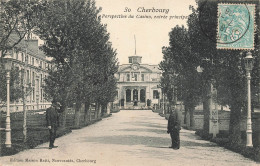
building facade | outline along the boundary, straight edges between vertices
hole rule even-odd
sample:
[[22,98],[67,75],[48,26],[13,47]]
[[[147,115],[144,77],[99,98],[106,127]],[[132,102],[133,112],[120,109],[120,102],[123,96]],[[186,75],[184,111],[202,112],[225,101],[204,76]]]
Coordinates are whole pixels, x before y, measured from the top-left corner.
[[[25,104],[27,110],[36,110],[45,109],[50,107],[51,103],[45,99],[45,94],[43,89],[44,85],[44,81],[48,74],[48,70],[52,68],[50,61],[46,59],[46,57],[40,49],[39,51],[38,40],[36,37],[31,36],[30,38],[26,38],[23,40],[11,50],[9,52],[13,58],[13,67],[19,70],[20,77],[21,79],[20,83],[23,84],[26,89],[26,97]],[[17,100],[10,103],[10,112],[16,112],[23,111],[24,100],[22,98]],[[5,111],[7,109],[0,104],[0,110]],[[15,41],[15,37],[10,39]],[[22,88],[22,85],[19,86]]]
[[135,107],[136,108],[146,108],[149,106],[154,107],[158,106],[160,100],[161,90],[159,86],[160,81],[161,73],[157,65],[142,64],[142,56],[129,56],[129,64],[119,65],[118,72],[114,75],[117,79],[118,87],[118,94],[114,103],[121,107],[126,109]]

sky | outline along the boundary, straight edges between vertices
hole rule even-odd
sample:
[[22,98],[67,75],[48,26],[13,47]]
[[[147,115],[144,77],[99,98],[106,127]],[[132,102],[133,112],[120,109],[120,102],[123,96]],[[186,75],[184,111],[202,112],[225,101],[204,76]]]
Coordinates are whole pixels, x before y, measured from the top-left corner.
[[[110,40],[112,43],[113,48],[117,50],[117,57],[120,64],[124,64],[128,63],[128,56],[135,56],[135,44],[134,35],[136,39],[136,55],[142,56],[142,63],[149,64],[159,64],[163,58],[162,51],[162,46],[169,46],[169,37],[168,35],[172,28],[173,28],[177,25],[182,25],[186,26],[187,21],[187,17],[192,11],[189,5],[196,6],[195,0],[96,0],[96,7],[102,7],[102,10],[100,14],[102,19],[102,23],[107,24],[107,29],[110,34]],[[127,17],[125,18],[115,18],[111,19],[112,15],[122,15]],[[154,18],[154,16],[159,16],[164,18]],[[134,18],[128,18],[130,14]],[[155,10],[148,10],[153,9]],[[144,17],[146,18],[139,18]]]

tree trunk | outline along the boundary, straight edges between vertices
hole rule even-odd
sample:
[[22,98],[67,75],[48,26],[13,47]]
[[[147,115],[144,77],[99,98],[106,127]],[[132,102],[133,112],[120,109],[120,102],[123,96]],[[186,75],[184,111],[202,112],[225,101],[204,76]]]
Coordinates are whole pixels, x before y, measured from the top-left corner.
[[23,98],[23,137],[24,135],[23,139],[24,137],[23,142],[26,143],[27,141],[27,115],[26,102],[26,98],[24,93]]
[[240,128],[241,116],[241,106],[237,103],[235,103],[231,105],[230,117],[229,132],[229,140],[231,144],[235,144],[236,145],[240,143],[241,141],[241,132]]
[[101,113],[102,109],[101,111],[102,107],[100,103],[98,106],[98,118],[102,117],[101,116]]
[[106,113],[107,115],[107,105],[102,105],[101,108],[101,114],[102,118]]
[[89,120],[91,123],[92,119],[92,105],[90,103],[89,110]]
[[184,113],[184,124],[187,124],[187,111],[188,111],[185,106]]
[[109,115],[111,111],[110,112],[112,105],[110,102],[107,104],[107,109],[106,113]]
[[185,116],[186,120],[186,125],[187,129],[190,129],[190,121],[191,123],[190,119],[190,115],[189,108],[186,104],[185,106],[186,118]]
[[95,121],[98,117],[99,107],[99,104],[97,102],[95,105]]
[[79,103],[77,103],[75,107],[74,122],[74,126],[75,128],[79,128],[80,124],[80,120],[81,108],[81,104]]
[[68,109],[67,105],[66,107],[65,105],[64,108],[62,109],[64,109],[61,114],[61,128],[66,128],[66,120]]
[[193,106],[189,108],[190,116],[190,128],[193,129],[195,128],[195,126],[194,113],[195,107]]
[[89,114],[91,117],[90,103],[89,102],[85,102],[85,106],[84,115],[84,123],[86,126],[88,122],[89,120],[88,116],[89,118]]
[[209,127],[210,111],[211,95],[211,82],[208,82],[206,85],[206,91],[204,91],[203,109],[204,120],[202,121],[204,121],[203,126],[203,130],[204,136],[208,136],[209,134]]
[[25,73],[25,69],[23,69],[21,74],[22,78],[21,80],[23,85],[22,87],[23,99],[22,97],[23,103],[23,142],[26,143],[27,141],[27,116],[26,101],[27,103],[26,94],[25,78],[24,77]]
[[205,100],[204,99],[203,106],[203,112],[204,118],[203,122],[204,120],[203,126],[203,130],[206,135],[210,134],[209,133],[209,120],[210,114],[209,103],[209,99]]

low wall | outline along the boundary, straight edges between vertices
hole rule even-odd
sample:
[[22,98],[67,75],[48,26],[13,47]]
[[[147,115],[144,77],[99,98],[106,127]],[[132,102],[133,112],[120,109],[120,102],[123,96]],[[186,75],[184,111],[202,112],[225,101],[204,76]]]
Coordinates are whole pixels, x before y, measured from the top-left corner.
[[[29,143],[29,140],[31,145],[28,146],[34,146],[40,143],[42,143],[48,140],[49,133],[47,128],[46,119],[46,112],[45,110],[41,110],[39,111],[28,111],[27,116],[27,139]],[[23,112],[15,112],[10,114],[11,124],[11,133],[12,143],[15,144],[20,144],[22,143],[24,138],[23,131]],[[71,131],[71,130],[74,126],[74,120],[75,110],[73,109],[69,109],[67,110],[66,119],[66,123],[65,128],[63,128],[59,127],[57,133],[58,136],[63,135]],[[95,122],[101,118],[96,117],[94,112],[93,109],[87,118],[88,119],[85,123],[84,116],[84,112],[82,109],[80,119],[80,127],[82,127]],[[5,130],[6,118],[6,114],[2,112],[0,114],[0,118],[1,122],[0,127]],[[5,140],[5,131],[3,130],[1,131],[0,140],[1,144],[4,144]],[[60,125],[62,120],[62,118],[60,113]]]
[[[252,113],[252,122],[253,138],[253,142],[254,146],[260,146],[260,112],[254,112],[256,113]],[[219,116],[218,114],[219,120],[219,130],[223,132],[228,133],[229,129],[229,125],[230,113],[229,111],[219,111]],[[200,113],[196,112],[194,115],[194,119],[195,123],[194,130],[198,130],[203,129],[204,119],[204,115],[203,115]],[[240,126],[241,131],[243,134],[242,138],[243,137],[245,137],[246,131],[246,124],[247,118],[246,116],[242,116]],[[184,127],[187,125],[183,123],[184,121],[184,112],[182,118],[182,126]],[[169,115],[168,113],[166,116],[166,119],[168,119]]]
[[[220,112],[219,113],[219,130],[224,130],[228,131],[229,130],[229,126],[230,112],[224,111]],[[257,113],[252,113],[252,127],[254,131],[260,131],[260,112],[255,112]],[[204,115],[194,115],[195,125],[195,129],[203,129],[204,117]],[[246,125],[247,117],[246,116],[242,116],[241,121],[241,131],[246,131]]]

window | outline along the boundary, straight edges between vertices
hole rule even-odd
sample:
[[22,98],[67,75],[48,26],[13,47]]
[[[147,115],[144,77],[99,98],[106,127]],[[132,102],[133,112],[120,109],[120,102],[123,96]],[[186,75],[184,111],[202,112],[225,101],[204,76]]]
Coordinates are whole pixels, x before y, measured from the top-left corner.
[[144,74],[141,75],[141,80],[144,81]]
[[30,82],[30,73],[28,69],[27,72],[26,76],[27,75],[26,77],[27,79],[27,84],[31,83]]
[[127,81],[130,81],[130,74],[127,74]]
[[42,74],[40,74],[40,86],[42,86],[43,78]]
[[138,76],[135,72],[134,77],[134,81],[137,81],[137,76]]
[[29,64],[27,63],[29,63],[29,58],[27,54],[25,58],[25,63]]
[[158,90],[153,90],[153,99],[159,99],[159,94]]
[[132,58],[129,58],[129,63],[132,63]]
[[34,58],[32,58],[32,65],[34,65]]
[[32,91],[32,101],[36,100],[35,99],[35,88],[33,88]]
[[140,100],[141,102],[145,102],[146,94],[144,89],[141,89],[140,92]]
[[43,89],[41,89],[40,100],[43,101]]
[[128,89],[126,91],[126,102],[131,102],[131,91],[132,90]]
[[24,62],[24,53],[21,53],[21,61]]
[[116,101],[118,98],[118,91],[116,91]]
[[35,74],[36,73],[32,72],[32,81],[33,87],[35,84]]
[[18,60],[18,56],[19,52],[17,51],[15,52],[16,56],[17,61]]

